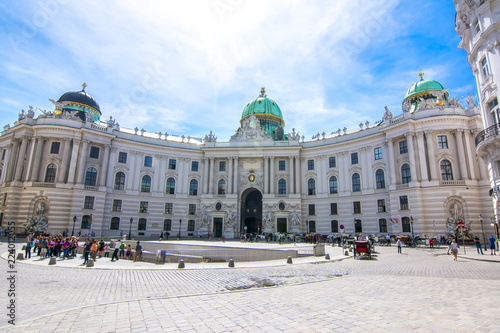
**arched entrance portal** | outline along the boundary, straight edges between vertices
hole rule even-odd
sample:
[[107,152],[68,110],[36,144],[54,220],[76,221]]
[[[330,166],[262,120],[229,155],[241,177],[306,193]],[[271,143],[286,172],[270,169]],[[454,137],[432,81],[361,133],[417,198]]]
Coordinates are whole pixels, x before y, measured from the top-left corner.
[[247,192],[243,194],[242,198],[241,219],[241,232],[245,231],[248,233],[258,234],[262,232],[262,195],[259,190],[252,189]]

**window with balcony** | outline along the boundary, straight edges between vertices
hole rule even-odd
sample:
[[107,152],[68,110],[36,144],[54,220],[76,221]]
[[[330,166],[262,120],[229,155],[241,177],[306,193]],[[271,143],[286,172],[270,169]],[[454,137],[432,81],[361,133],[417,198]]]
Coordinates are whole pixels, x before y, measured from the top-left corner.
[[441,175],[441,179],[444,180],[453,180],[452,164],[451,163],[449,160],[442,160],[440,163]]
[[44,181],[47,183],[55,183],[56,179],[57,166],[54,164],[52,163],[48,165],[46,169],[45,177]]
[[84,186],[96,186],[97,175],[97,171],[95,168],[91,167],[89,167],[86,171]]
[[190,182],[189,191],[189,195],[193,195],[194,196],[198,194],[198,181],[196,179],[192,179]]
[[286,180],[282,178],[283,179],[279,179],[278,184],[278,194],[281,195],[285,195],[287,194],[286,181]]
[[360,176],[358,173],[354,173],[352,176],[352,191],[354,192],[361,191]]
[[151,176],[147,175],[145,175],[142,177],[141,184],[141,192],[146,193],[150,193],[151,191],[151,184],[152,180]]
[[171,177],[167,179],[166,186],[166,194],[175,194],[175,179]]
[[316,193],[315,183],[315,179],[311,178],[309,179],[308,180],[308,195],[315,195]]
[[384,189],[385,187],[385,174],[383,170],[382,169],[378,169],[375,174],[376,178],[376,188],[379,189]]
[[117,172],[115,176],[114,189],[115,190],[124,190],[125,182],[125,173],[123,172]]

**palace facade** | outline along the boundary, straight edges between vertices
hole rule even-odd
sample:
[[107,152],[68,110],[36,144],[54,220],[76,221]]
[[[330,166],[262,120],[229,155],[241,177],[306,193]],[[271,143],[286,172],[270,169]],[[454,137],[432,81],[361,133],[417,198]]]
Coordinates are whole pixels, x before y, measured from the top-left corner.
[[420,79],[409,87],[402,101],[402,112],[394,116],[387,107],[380,115],[384,119],[374,124],[360,122],[358,130],[337,129],[334,121],[325,125],[330,133],[317,134],[309,141],[294,131],[285,131],[285,120],[277,103],[262,89],[259,96],[244,106],[239,126],[229,140],[221,141],[210,131],[203,140],[123,128],[113,119],[102,121],[99,103],[85,90],[65,92],[55,103],[52,111],[23,110],[13,126],[6,125],[0,135],[0,215],[3,225],[13,220],[20,234],[27,219],[47,221],[49,233],[94,233],[99,237],[117,237],[130,232],[135,237],[157,237],[163,232],[170,232],[171,237],[196,237],[210,233],[216,237],[237,238],[242,233],[339,233],[441,235],[455,230],[458,221],[464,221],[477,232],[478,215],[494,216],[489,196],[488,170],[484,161],[476,156],[475,138],[483,129],[481,115],[472,100],[465,109],[438,81],[428,80],[420,72]]

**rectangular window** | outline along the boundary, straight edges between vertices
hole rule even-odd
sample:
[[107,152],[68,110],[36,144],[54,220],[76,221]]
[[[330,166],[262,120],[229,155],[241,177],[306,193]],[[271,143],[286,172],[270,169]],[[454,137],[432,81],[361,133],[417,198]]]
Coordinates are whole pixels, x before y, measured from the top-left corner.
[[487,57],[483,58],[481,62],[482,70],[484,77],[485,78],[489,76],[490,74],[489,66],[486,58]]
[[153,161],[153,157],[151,156],[145,156],[144,159],[144,167],[152,167]]
[[353,213],[356,214],[361,214],[361,203],[360,201],[356,201],[354,202],[353,203]]
[[311,233],[316,233],[316,225],[315,221],[309,221],[308,226],[308,230],[309,228],[308,232]]
[[308,215],[315,215],[315,204],[309,204],[308,207]]
[[307,163],[307,169],[310,170],[314,170],[314,160],[308,160]]
[[377,200],[377,202],[378,212],[381,213],[386,212],[386,208],[385,199],[381,199]]
[[374,149],[374,156],[375,160],[383,159],[382,158],[382,148],[380,147],[378,147]]
[[279,160],[278,163],[278,170],[281,171],[285,171],[286,169],[286,161],[282,160]]
[[165,203],[164,213],[167,214],[172,214],[173,212],[173,203]]
[[338,233],[339,231],[339,225],[337,220],[332,220],[331,223],[331,232],[334,233]]
[[174,159],[169,159],[168,169],[173,170],[177,169],[176,168],[176,160]]
[[438,148],[441,149],[448,149],[447,135],[440,135],[436,138],[438,138]]
[[330,203],[330,215],[338,215],[338,207],[337,203]]
[[219,161],[219,171],[223,172],[226,171],[226,161]]
[[91,146],[90,149],[90,153],[89,157],[91,158],[98,159],[99,157],[100,149],[99,147]]
[[481,32],[481,28],[480,25],[479,20],[476,20],[474,24],[475,32],[476,35],[480,33]]
[[171,231],[172,224],[172,220],[170,219],[165,219],[163,225],[163,231]]
[[387,233],[388,231],[387,224],[387,220],[385,219],[379,219],[379,232],[382,233]]
[[119,230],[120,220],[120,218],[118,217],[112,217],[111,220],[110,226],[110,230]]
[[489,101],[489,105],[490,111],[494,109],[497,105],[498,107],[498,100],[496,96],[490,103]]
[[142,230],[142,231],[146,230],[147,226],[147,219],[145,218],[140,218],[138,222],[138,229],[136,230]]
[[114,199],[113,202],[112,207],[112,211],[117,212],[121,212],[122,208],[122,200]]
[[59,154],[60,148],[60,142],[52,142],[50,152],[52,154]]
[[405,140],[399,142],[399,148],[400,154],[404,154],[408,153],[407,141]]
[[127,163],[127,156],[128,156],[126,152],[119,152],[118,159],[118,163]]
[[362,225],[362,221],[358,219],[357,218],[354,222],[355,228],[355,233],[362,233],[363,231]]
[[399,197],[400,205],[400,210],[407,210],[409,209],[408,200],[408,196],[401,196]]
[[188,213],[190,215],[196,215],[196,204],[189,204]]
[[335,168],[336,166],[336,157],[332,156],[334,157],[329,157],[329,168]]
[[191,166],[191,171],[194,172],[198,172],[199,170],[199,162],[197,161],[192,161]]
[[351,164],[358,164],[359,162],[358,157],[358,153],[351,153]]
[[139,213],[148,213],[148,202],[142,201],[140,203]]
[[91,196],[85,196],[84,203],[84,209],[90,209],[90,210],[94,209],[94,200],[95,198]]
[[188,232],[192,232],[195,231],[195,220],[188,220],[188,224],[187,229]]

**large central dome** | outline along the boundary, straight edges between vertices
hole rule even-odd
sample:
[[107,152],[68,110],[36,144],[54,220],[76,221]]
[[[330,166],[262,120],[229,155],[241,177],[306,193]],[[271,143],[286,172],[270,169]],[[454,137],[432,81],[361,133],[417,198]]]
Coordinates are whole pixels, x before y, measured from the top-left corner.
[[258,118],[263,129],[265,131],[269,134],[276,140],[283,140],[283,129],[285,125],[281,110],[275,101],[267,97],[264,86],[261,89],[261,95],[247,104],[242,113],[240,124],[243,124],[244,120],[254,114]]
[[85,91],[86,86],[83,82],[81,91],[72,91],[64,93],[56,102],[63,103],[63,110],[73,113],[78,116],[83,120],[89,119],[89,118],[93,121],[98,121],[101,115],[100,107],[94,97]]
[[[408,112],[416,112],[420,103],[425,100],[432,99],[434,103],[438,106],[443,106],[448,97],[448,93],[442,84],[436,81],[432,80],[427,80],[423,79],[424,73],[420,71],[419,75],[421,79],[409,87],[406,93],[403,105],[407,105]],[[439,92],[444,91],[438,95],[442,95],[443,100],[438,100],[437,97]]]

